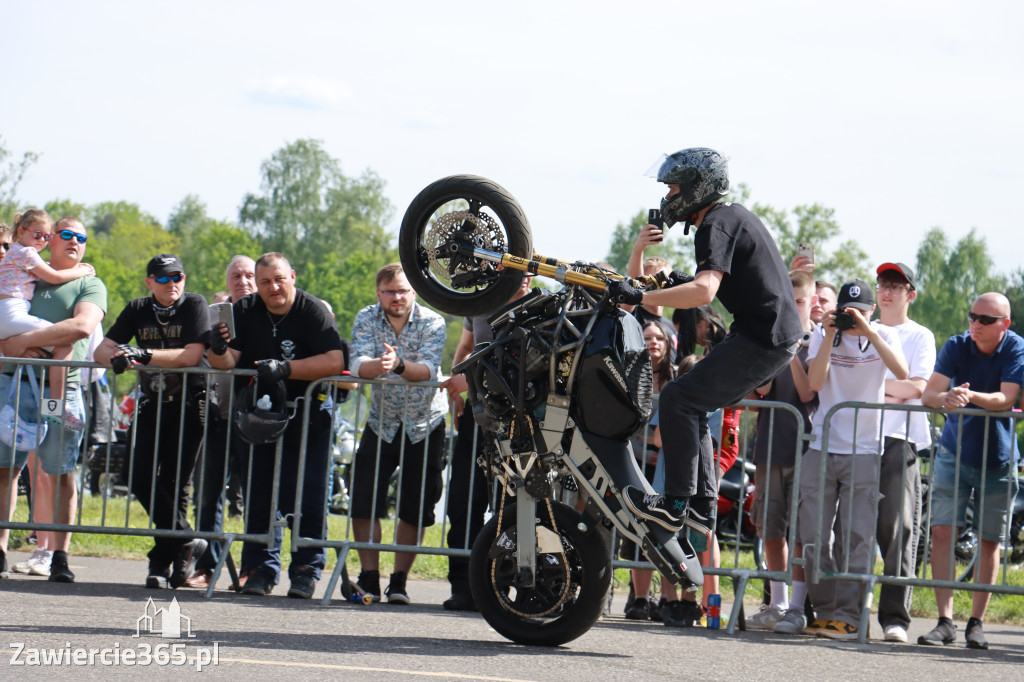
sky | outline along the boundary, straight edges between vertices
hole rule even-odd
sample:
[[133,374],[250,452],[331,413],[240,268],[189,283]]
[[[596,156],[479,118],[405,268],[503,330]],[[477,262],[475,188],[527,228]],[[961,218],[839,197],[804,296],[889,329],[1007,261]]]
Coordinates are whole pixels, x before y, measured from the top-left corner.
[[176,204],[191,193],[201,198],[213,218],[236,221],[243,195],[260,190],[259,165],[277,149],[299,138],[318,138],[350,177],[371,169],[384,179],[394,213],[388,227],[395,232],[412,197],[437,178],[464,173],[486,176],[508,189],[526,210],[538,252],[566,260],[605,258],[614,227],[659,202],[665,188],[644,174],[659,155],[694,146],[711,146],[729,156],[731,180],[749,185],[752,200],[784,209],[817,202],[834,209],[845,239],[856,239],[875,263],[896,260],[912,264],[928,229],[941,226],[953,242],[975,228],[986,240],[997,271],[1008,273],[1024,265],[1024,241],[1012,227],[1023,182],[1024,3],[1009,1],[713,2],[428,2],[31,2],[0,0],[0,133],[8,150],[42,155],[19,189],[20,202],[39,205],[59,197],[82,203],[128,200],[165,223]]

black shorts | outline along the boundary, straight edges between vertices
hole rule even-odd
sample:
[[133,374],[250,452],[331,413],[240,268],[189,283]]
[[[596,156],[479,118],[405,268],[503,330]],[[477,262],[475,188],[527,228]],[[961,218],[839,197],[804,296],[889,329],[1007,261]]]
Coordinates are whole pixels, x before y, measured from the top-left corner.
[[[402,428],[391,443],[381,440],[369,426],[365,428],[356,453],[352,500],[352,518],[370,518],[373,511],[375,519],[388,516],[386,500],[391,474],[400,466],[398,492],[398,518],[411,525],[419,525],[422,510],[422,527],[428,527],[435,523],[434,509],[441,496],[443,487],[443,474],[446,464],[445,439],[445,422],[443,421],[420,443],[411,443]],[[380,447],[380,458],[377,462],[378,442]]]

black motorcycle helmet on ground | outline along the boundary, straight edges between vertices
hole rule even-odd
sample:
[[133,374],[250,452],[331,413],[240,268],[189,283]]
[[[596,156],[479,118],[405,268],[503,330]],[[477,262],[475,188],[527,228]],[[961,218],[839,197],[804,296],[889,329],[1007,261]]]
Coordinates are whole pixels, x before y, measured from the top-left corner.
[[[273,383],[269,386],[257,388],[256,382],[250,382],[237,394],[234,421],[235,430],[244,441],[252,445],[261,445],[276,442],[286,430],[289,420],[289,414],[287,404],[287,393],[282,383]],[[270,407],[260,407],[259,402],[263,397],[270,397]]]
[[667,227],[681,221],[689,228],[699,211],[726,196],[729,186],[727,157],[710,148],[697,147],[680,150],[670,155],[663,155],[656,164],[657,168],[655,176],[659,182],[679,185],[679,193],[661,200],[661,213]]

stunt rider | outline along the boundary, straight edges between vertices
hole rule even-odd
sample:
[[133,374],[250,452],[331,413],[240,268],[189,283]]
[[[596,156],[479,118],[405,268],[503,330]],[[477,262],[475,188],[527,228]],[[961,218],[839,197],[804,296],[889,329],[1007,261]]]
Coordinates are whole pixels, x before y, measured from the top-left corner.
[[[742,206],[722,201],[729,189],[727,157],[709,148],[688,148],[663,158],[655,176],[670,189],[661,203],[661,213],[667,227],[679,222],[696,229],[694,247],[697,266],[693,280],[654,291],[639,291],[628,279],[611,284],[608,295],[622,303],[690,309],[712,302],[716,297],[735,318],[728,335],[690,371],[667,384],[661,392],[659,413],[666,470],[665,495],[649,495],[630,485],[624,489],[625,501],[633,513],[675,532],[687,525],[693,530],[691,542],[699,552],[706,545],[716,508],[718,480],[707,415],[720,408],[733,405],[787,367],[803,334],[789,276],[773,239],[759,219]],[[661,232],[659,227],[649,223],[643,230]]]

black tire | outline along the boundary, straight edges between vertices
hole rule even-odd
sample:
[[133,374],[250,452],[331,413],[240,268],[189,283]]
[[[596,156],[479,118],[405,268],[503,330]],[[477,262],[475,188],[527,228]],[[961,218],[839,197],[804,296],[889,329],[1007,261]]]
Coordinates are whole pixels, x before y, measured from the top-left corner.
[[[427,186],[413,199],[402,221],[399,237],[399,253],[404,272],[414,290],[427,303],[443,312],[464,316],[484,315],[496,310],[508,301],[520,286],[522,274],[514,271],[497,271],[495,264],[468,257],[437,254],[436,249],[455,232],[463,233],[480,248],[527,258],[532,257],[532,236],[525,214],[515,198],[498,184],[479,176],[457,175],[441,179]],[[460,281],[453,284],[452,277],[458,277]]]
[[[587,632],[599,618],[603,610],[612,575],[611,556],[606,542],[596,527],[584,532],[579,529],[580,513],[561,503],[552,503],[555,520],[565,553],[565,562],[560,554],[538,554],[535,588],[518,591],[511,585],[516,571],[515,547],[508,540],[515,537],[516,504],[506,505],[502,517],[502,531],[499,539],[497,514],[484,526],[474,543],[470,563],[470,585],[475,603],[488,624],[504,637],[521,644],[557,646],[575,639]],[[540,525],[552,530],[546,505],[540,501],[536,507]],[[566,561],[569,568],[570,581],[564,602]]]

